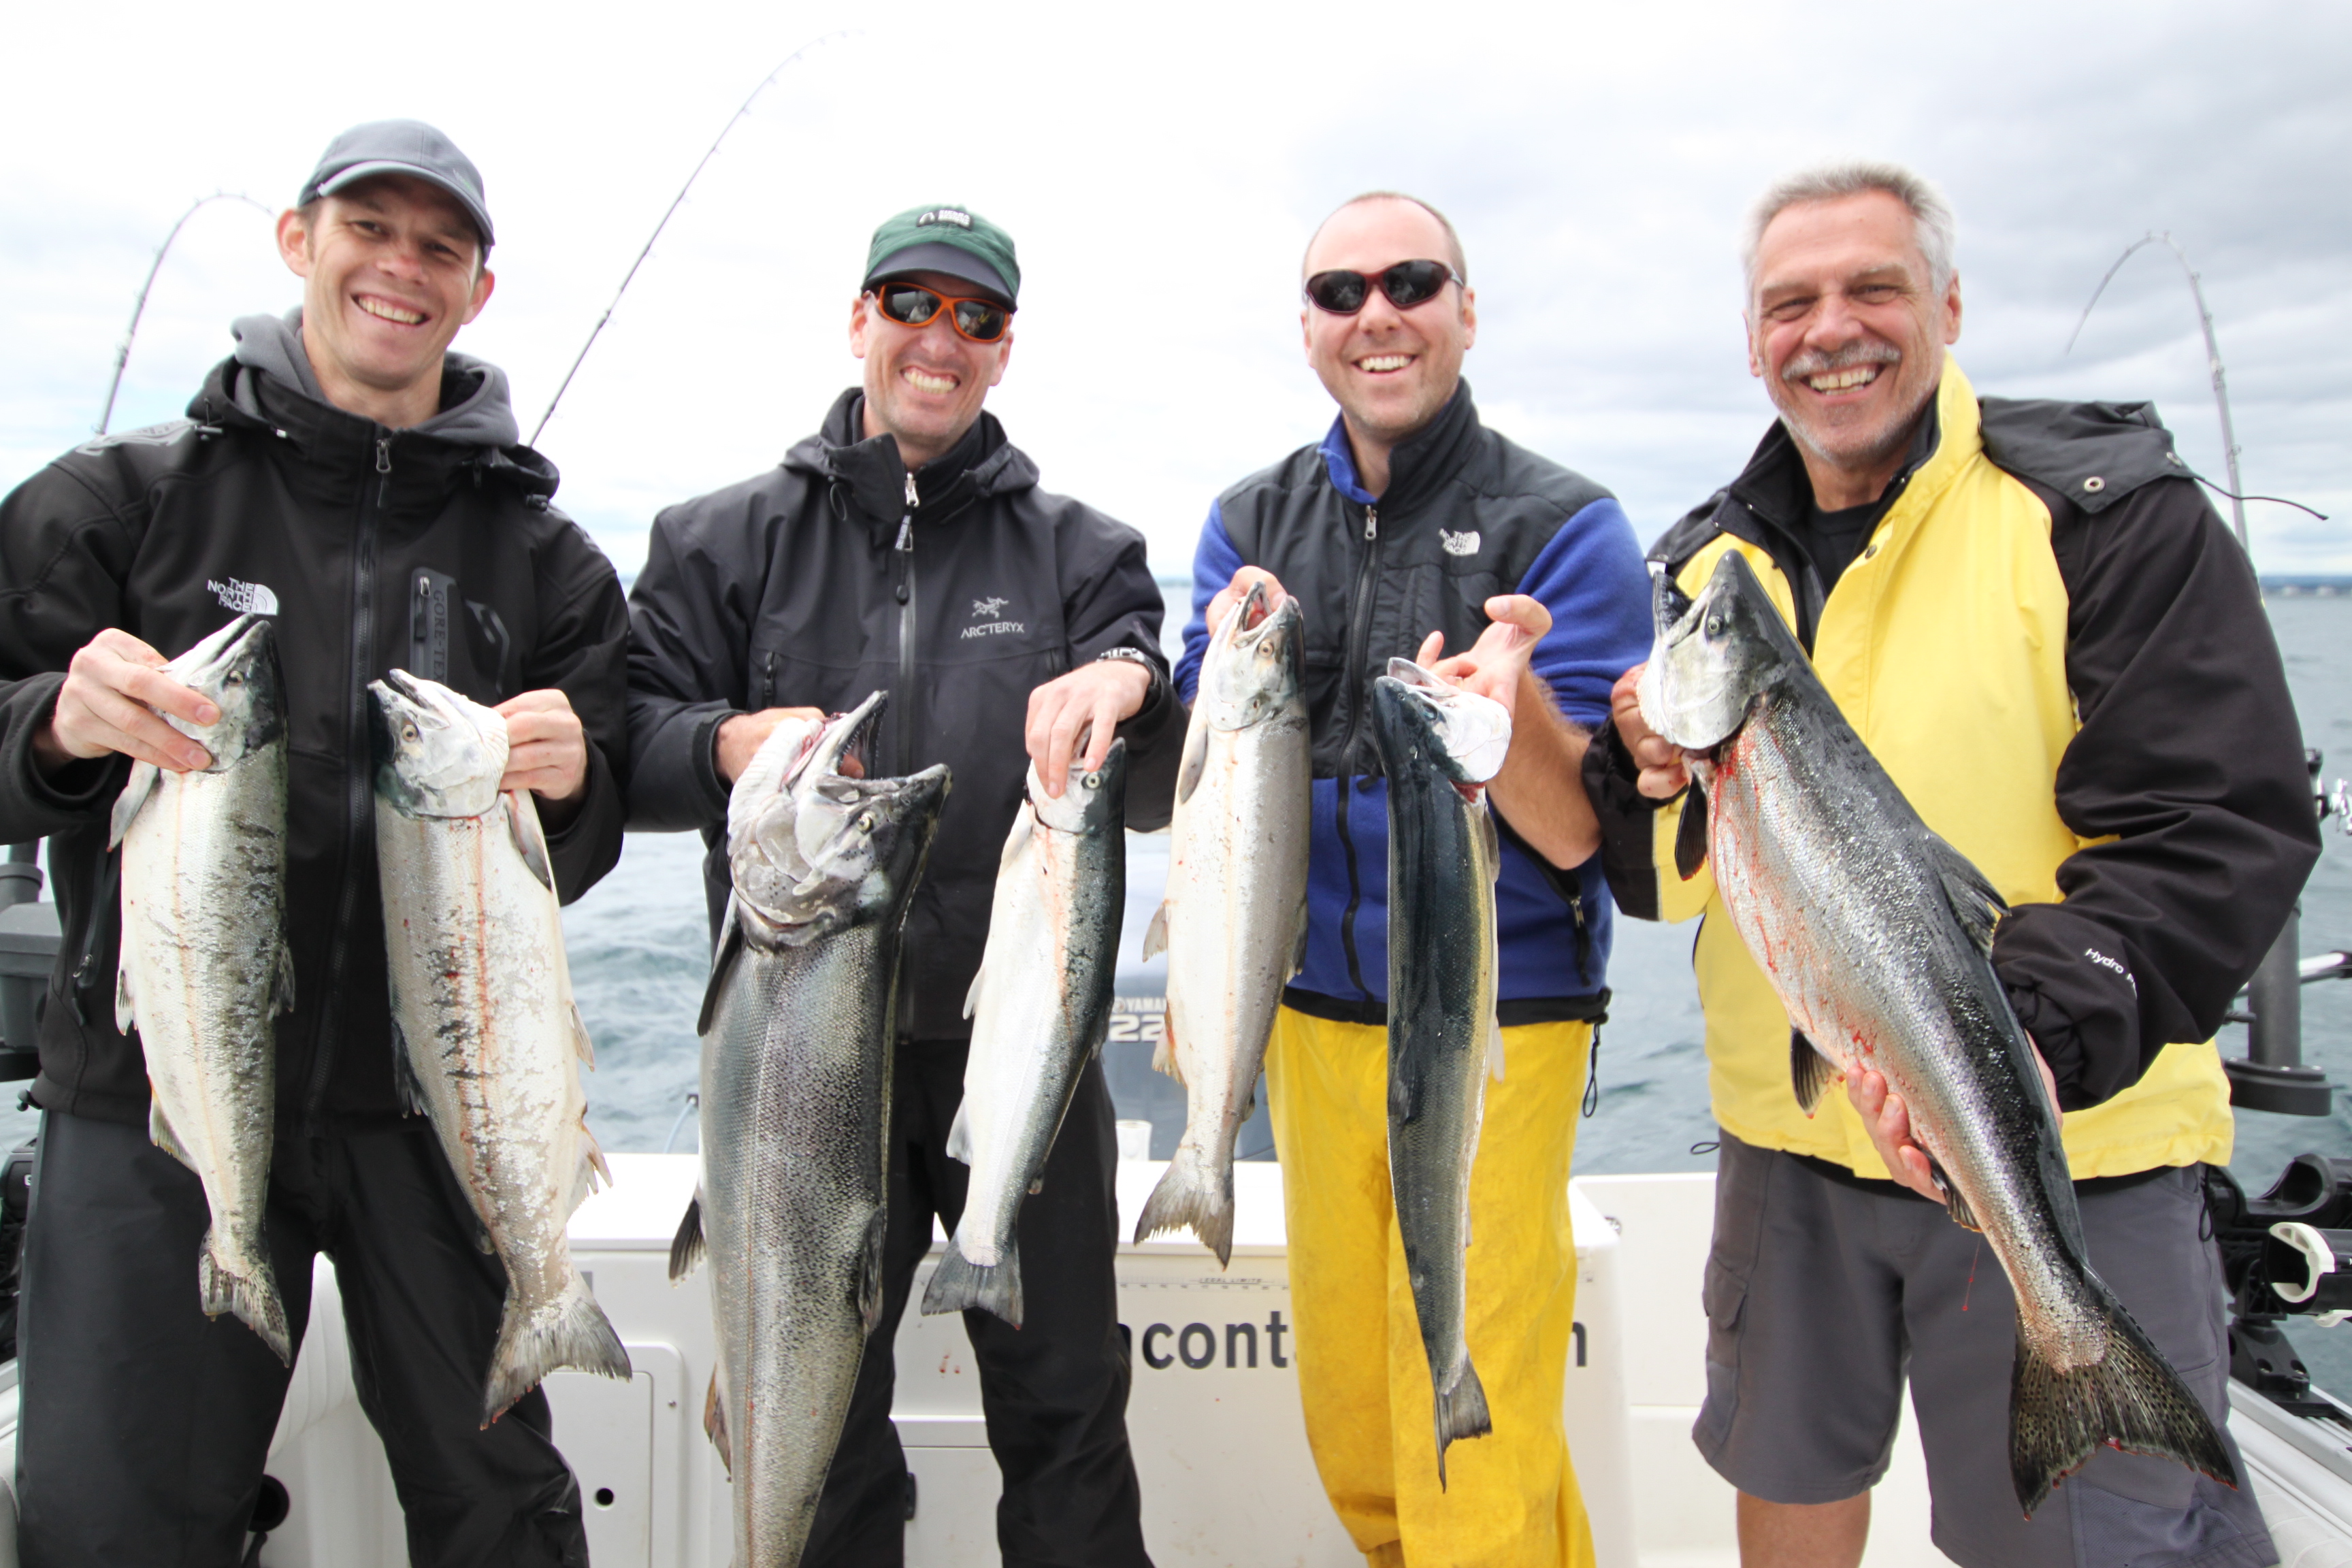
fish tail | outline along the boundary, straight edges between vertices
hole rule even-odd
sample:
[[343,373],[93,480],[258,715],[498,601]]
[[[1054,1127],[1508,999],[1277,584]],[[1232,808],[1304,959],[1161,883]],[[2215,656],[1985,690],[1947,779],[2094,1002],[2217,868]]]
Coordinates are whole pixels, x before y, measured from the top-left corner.
[[1465,1356],[1462,1363],[1461,1374],[1451,1390],[1438,1389],[1434,1398],[1434,1423],[1438,1474],[1442,1490],[1446,1488],[1445,1452],[1452,1441],[1491,1434],[1492,1425],[1483,1385],[1474,1367]]
[[2015,1494],[2029,1518],[2058,1481],[2085,1462],[2103,1443],[2130,1452],[2168,1457],[2234,1489],[2242,1483],[2231,1454],[2217,1426],[2169,1363],[2104,1286],[2094,1279],[2089,1282],[2109,1327],[2106,1353],[2098,1363],[2069,1371],[2057,1368],[2020,1333],[2012,1375],[2011,1451]]
[[517,1297],[510,1291],[493,1354],[484,1397],[482,1426],[484,1429],[554,1371],[570,1368],[627,1381],[634,1376],[629,1358],[611,1323],[576,1271],[562,1295],[551,1310],[536,1312],[521,1310]]
[[1138,1243],[1155,1233],[1190,1226],[1202,1244],[1214,1252],[1223,1267],[1229,1264],[1234,1220],[1234,1190],[1231,1163],[1216,1163],[1188,1137],[1180,1143],[1168,1168],[1141,1211],[1134,1238]]
[[950,1240],[925,1292],[921,1311],[927,1316],[977,1307],[986,1310],[1016,1329],[1023,1323],[1023,1303],[1017,1243],[1008,1241],[999,1264],[992,1267],[973,1264],[964,1255],[958,1242]]
[[285,1364],[291,1365],[293,1354],[286,1313],[271,1265],[264,1250],[253,1249],[242,1273],[227,1262],[219,1246],[217,1226],[207,1230],[199,1258],[199,1280],[202,1309],[209,1317],[229,1312],[247,1324]]

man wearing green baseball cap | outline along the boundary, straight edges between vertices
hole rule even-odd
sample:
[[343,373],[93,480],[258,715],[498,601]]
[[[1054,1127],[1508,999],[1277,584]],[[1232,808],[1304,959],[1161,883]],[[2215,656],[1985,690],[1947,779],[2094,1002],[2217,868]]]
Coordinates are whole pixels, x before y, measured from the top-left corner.
[[[637,829],[703,831],[714,932],[730,896],[724,831],[730,785],[779,721],[849,709],[877,689],[890,694],[867,772],[896,776],[944,762],[954,782],[907,921],[893,1082],[883,1313],[873,1330],[803,1562],[814,1565],[900,1563],[910,1481],[890,1418],[893,1339],[936,1215],[951,1229],[962,1213],[970,1171],[947,1147],[961,1098],[971,1026],[961,1014],[986,942],[997,862],[1034,768],[1055,795],[1076,762],[1100,767],[1116,734],[1129,744],[1127,826],[1148,830],[1168,822],[1181,723],[1159,639],[1163,604],[1139,532],[1038,486],[1038,468],[982,406],[1006,370],[1021,281],[1013,239],[968,206],[935,204],[898,213],[874,232],[848,329],[862,383],[840,395],[819,430],[763,475],[662,512],[632,595],[630,815]],[[1129,1366],[1116,1315],[1113,1110],[1099,1061],[1086,1066],[1044,1172],[1018,1215],[1019,1328],[977,1307],[965,1311],[1004,1489],[997,1526],[1005,1564],[1147,1564],[1124,1418]]]

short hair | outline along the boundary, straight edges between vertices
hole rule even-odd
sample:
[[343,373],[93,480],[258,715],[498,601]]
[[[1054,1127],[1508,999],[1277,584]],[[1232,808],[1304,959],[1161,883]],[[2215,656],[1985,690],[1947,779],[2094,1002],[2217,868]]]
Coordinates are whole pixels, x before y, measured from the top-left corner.
[[1932,287],[1939,296],[1948,289],[1955,273],[1956,220],[1948,201],[1930,180],[1900,164],[1886,161],[1854,159],[1823,163],[1792,173],[1772,183],[1750,209],[1742,235],[1740,253],[1747,294],[1752,300],[1756,283],[1756,262],[1762,237],[1771,222],[1789,206],[1876,192],[1901,201],[1913,217],[1916,242],[1928,267]]
[[[1428,202],[1399,191],[1382,189],[1365,192],[1350,198],[1330,211],[1310,237],[1307,253],[1311,254],[1313,243],[1333,216],[1354,206],[1375,201],[1401,202],[1419,207],[1437,222],[1445,237],[1449,261],[1455,273],[1467,285],[1466,258],[1457,231],[1446,216]],[[1307,255],[1302,255],[1302,277],[1306,271]]]

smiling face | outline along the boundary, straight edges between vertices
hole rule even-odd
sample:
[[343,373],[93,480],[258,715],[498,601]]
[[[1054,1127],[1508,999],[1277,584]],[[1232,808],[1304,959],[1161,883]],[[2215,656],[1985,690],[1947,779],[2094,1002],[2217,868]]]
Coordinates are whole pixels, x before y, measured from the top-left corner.
[[[988,391],[1003,379],[1013,336],[1010,329],[994,343],[976,343],[957,333],[945,309],[921,328],[908,327],[885,316],[871,294],[860,296],[853,307],[849,339],[853,353],[864,361],[865,433],[868,437],[887,433],[897,439],[903,462],[913,469],[947,453],[978,418]],[[919,271],[893,276],[893,280],[911,281],[948,298],[971,298],[986,293],[973,284],[940,273]]]
[[482,265],[479,235],[457,201],[430,184],[404,175],[380,175],[280,217],[278,231],[281,258],[304,281],[303,342],[322,390],[335,405],[398,429],[420,423],[438,410],[443,357],[459,328],[473,321],[491,295],[495,279]]
[[[1308,302],[1302,307],[1302,326],[1307,360],[1342,412],[1362,468],[1368,444],[1380,449],[1379,470],[1385,475],[1385,451],[1427,426],[1454,393],[1465,355],[1475,339],[1475,292],[1450,282],[1434,296],[1408,310],[1399,311],[1376,286],[1368,290],[1364,307],[1351,317],[1331,314]],[[1430,212],[1411,201],[1379,197],[1343,207],[1328,218],[1309,246],[1303,276],[1337,268],[1357,271],[1370,279],[1398,262],[1415,259],[1450,260],[1454,249],[1444,229]]]
[[1791,205],[1774,216],[1759,241],[1748,314],[1750,365],[1799,443],[1822,506],[1832,509],[1874,501],[1901,465],[1914,425],[1937,389],[1945,347],[1958,336],[1962,310],[1957,274],[1937,289],[1907,207],[1890,193],[1872,191],[1835,199]]

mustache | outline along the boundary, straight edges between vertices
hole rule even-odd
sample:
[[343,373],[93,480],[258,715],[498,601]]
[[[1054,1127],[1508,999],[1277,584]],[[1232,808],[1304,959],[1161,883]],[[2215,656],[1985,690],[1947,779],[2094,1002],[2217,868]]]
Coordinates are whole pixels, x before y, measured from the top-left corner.
[[1782,379],[1793,381],[1814,375],[1871,364],[1893,365],[1901,363],[1902,350],[1890,343],[1873,340],[1864,340],[1826,354],[1812,349],[1801,350],[1786,363],[1781,373]]

